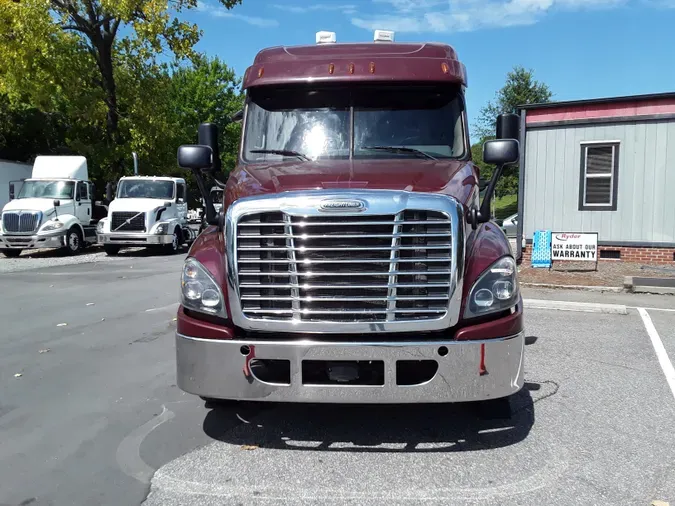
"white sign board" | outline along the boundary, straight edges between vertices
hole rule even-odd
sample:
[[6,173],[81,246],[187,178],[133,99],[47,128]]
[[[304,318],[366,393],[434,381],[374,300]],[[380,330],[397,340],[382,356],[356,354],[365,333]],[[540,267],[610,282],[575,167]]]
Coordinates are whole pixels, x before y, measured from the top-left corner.
[[598,262],[598,233],[576,233],[552,232],[551,257],[552,261],[585,261]]

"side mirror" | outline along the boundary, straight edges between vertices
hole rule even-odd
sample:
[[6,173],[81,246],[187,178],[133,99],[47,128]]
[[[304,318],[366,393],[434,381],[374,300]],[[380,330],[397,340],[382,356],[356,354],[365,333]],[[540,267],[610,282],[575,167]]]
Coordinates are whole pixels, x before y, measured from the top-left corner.
[[177,156],[178,160],[178,164],[181,168],[193,170],[199,170],[204,169],[208,170],[213,169],[213,151],[209,146],[201,145],[184,145],[179,147]]
[[520,137],[520,116],[516,114],[502,114],[497,117],[496,124],[496,139],[513,139],[518,140]]
[[9,199],[10,201],[14,199],[15,197],[15,188],[14,183],[9,183]]
[[213,172],[217,174],[221,171],[221,164],[219,148],[219,134],[217,125],[212,123],[203,123],[199,125],[198,134],[198,144],[204,146],[210,147],[212,151],[212,162],[209,166]]
[[106,188],[105,199],[109,202],[113,200],[113,185],[110,181],[106,184]]
[[488,164],[508,166],[517,163],[519,159],[519,142],[514,139],[498,139],[486,141],[483,146],[483,161]]
[[54,199],[53,202],[53,206],[55,207],[59,207],[60,205],[60,200],[58,199]]
[[513,165],[517,163],[519,159],[519,142],[514,139],[498,139],[486,141],[483,146],[483,159],[485,163],[497,165],[485,193],[479,209],[474,208],[468,213],[467,218],[474,229],[477,229],[478,224],[490,221],[490,208],[492,199],[495,192],[496,186],[505,166]]

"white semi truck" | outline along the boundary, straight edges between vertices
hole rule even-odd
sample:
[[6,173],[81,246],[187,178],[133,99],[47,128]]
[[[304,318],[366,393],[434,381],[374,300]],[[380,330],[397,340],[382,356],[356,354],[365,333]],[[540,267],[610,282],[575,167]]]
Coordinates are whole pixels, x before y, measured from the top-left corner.
[[63,248],[68,254],[76,254],[85,246],[96,242],[94,211],[94,188],[88,177],[87,159],[82,156],[38,156],[35,160],[30,178],[23,181],[20,189],[3,208],[0,223],[0,250],[6,257],[18,257],[23,250],[50,248]]
[[96,231],[99,243],[103,245],[105,252],[109,255],[116,255],[122,247],[155,247],[167,253],[176,252],[182,244],[193,242],[197,233],[188,226],[187,185],[183,178],[145,176],[122,177],[118,183],[115,199],[109,204],[108,216],[99,222]]

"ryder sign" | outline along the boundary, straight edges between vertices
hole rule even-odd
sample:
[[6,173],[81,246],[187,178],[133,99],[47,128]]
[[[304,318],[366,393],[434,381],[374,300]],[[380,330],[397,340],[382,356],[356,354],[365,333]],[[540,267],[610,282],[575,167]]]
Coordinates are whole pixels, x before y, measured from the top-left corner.
[[598,233],[577,233],[555,232],[552,235],[552,261],[585,261],[598,262]]

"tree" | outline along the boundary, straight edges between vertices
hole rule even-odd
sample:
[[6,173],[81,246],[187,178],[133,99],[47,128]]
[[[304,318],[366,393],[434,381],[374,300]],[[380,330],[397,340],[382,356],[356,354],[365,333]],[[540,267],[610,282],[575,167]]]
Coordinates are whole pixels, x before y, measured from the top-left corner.
[[[534,74],[532,70],[528,70],[521,66],[516,66],[507,74],[505,84],[496,94],[495,99],[482,108],[477,121],[473,129],[478,134],[480,141],[472,145],[472,157],[474,162],[480,169],[481,178],[490,179],[494,168],[484,163],[482,159],[482,153],[483,145],[486,140],[494,138],[496,129],[496,119],[499,114],[518,112],[518,107],[526,104],[550,102],[553,95],[548,85],[534,79]],[[495,192],[497,197],[516,194],[518,190],[518,166],[506,168],[496,188]]]
[[[157,63],[158,55],[169,53],[179,59],[195,57],[194,46],[202,35],[197,26],[180,20],[176,15],[183,10],[197,8],[197,0],[0,0],[0,92],[6,93],[11,100],[29,102],[44,111],[59,110],[59,106],[75,104],[89,108],[88,113],[100,134],[112,158],[113,172],[117,172],[121,164],[121,154],[116,149],[126,141],[119,123],[138,100],[129,93],[120,101],[119,81],[127,77],[133,82],[134,76],[130,69],[141,70],[141,74],[152,74],[155,83],[161,82],[162,65]],[[218,0],[229,10],[242,0]],[[80,96],[73,100],[73,94]]]
[[481,109],[478,120],[474,128],[481,140],[494,136],[497,115],[505,113],[518,113],[518,106],[529,104],[550,102],[552,93],[548,85],[534,79],[534,70],[528,70],[521,66],[516,66],[507,74],[505,84],[496,94],[495,99]]

